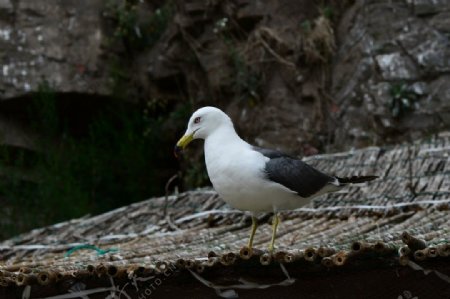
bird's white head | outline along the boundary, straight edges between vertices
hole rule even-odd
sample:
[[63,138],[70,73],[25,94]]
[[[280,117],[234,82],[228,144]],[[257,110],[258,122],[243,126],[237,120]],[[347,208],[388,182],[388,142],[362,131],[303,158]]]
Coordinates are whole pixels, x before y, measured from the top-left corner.
[[187,129],[184,135],[177,143],[175,147],[175,156],[189,144],[192,140],[197,139],[205,139],[212,134],[219,128],[229,128],[233,129],[233,124],[229,116],[219,109],[214,107],[207,106],[199,109],[193,113],[189,120]]

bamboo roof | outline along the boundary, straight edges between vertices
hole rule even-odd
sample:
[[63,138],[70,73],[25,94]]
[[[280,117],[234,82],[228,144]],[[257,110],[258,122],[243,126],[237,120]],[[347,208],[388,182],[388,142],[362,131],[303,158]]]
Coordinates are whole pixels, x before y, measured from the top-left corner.
[[373,147],[336,154],[314,156],[304,159],[310,164],[324,171],[342,176],[379,174],[379,179],[361,186],[352,186],[340,192],[324,195],[306,207],[293,211],[282,213],[278,231],[277,248],[272,255],[266,251],[271,236],[270,215],[262,215],[254,242],[254,251],[245,247],[251,223],[250,216],[227,206],[212,189],[205,189],[149,199],[96,216],[76,219],[31,231],[0,243],[0,289],[30,285],[48,286],[68,280],[104,277],[127,279],[161,274],[169,268],[186,269],[201,281],[212,268],[251,265],[256,268],[276,264],[301,264],[304,269],[322,270],[349,265],[363,265],[376,259],[388,264],[415,265],[427,259],[449,259],[450,253],[450,160],[450,133],[442,133],[427,140],[388,148]]

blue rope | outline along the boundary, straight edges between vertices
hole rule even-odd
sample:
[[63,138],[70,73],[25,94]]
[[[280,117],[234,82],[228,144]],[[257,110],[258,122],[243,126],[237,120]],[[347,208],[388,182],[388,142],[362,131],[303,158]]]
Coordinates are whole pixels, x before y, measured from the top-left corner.
[[97,253],[97,255],[103,255],[110,252],[116,252],[119,250],[116,248],[111,248],[104,250],[100,248],[93,245],[85,244],[81,245],[79,245],[72,248],[65,253],[64,257],[66,258],[76,251],[80,250],[85,249],[95,250]]

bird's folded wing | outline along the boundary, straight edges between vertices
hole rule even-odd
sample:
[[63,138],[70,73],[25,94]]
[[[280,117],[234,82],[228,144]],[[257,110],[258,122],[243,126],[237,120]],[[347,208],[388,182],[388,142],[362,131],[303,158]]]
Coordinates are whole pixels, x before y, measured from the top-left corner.
[[336,181],[334,177],[330,176],[319,171],[300,160],[287,156],[286,157],[280,156],[281,157],[272,158],[266,163],[265,170],[268,179],[284,186],[295,192],[300,196],[306,198],[311,196],[319,192],[328,185]]

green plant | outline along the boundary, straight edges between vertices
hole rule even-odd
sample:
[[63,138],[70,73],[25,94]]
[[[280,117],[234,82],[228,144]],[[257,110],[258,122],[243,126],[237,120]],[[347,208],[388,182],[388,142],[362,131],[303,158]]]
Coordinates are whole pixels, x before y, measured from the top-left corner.
[[333,20],[335,13],[333,7],[329,5],[326,5],[319,8],[320,12],[320,14],[324,16],[326,18],[330,20]]
[[235,46],[229,46],[229,51],[233,69],[233,75],[232,79],[233,91],[239,98],[241,101],[245,101],[252,106],[256,105],[260,100],[260,91],[262,84],[262,75],[252,69],[246,62],[244,58],[238,51]]
[[111,91],[111,95],[117,100],[126,100],[129,94],[130,77],[131,77],[130,71],[127,65],[127,62],[122,59],[115,57],[110,59],[108,67],[110,81],[109,87]]
[[313,27],[311,21],[309,20],[305,20],[300,23],[301,30],[302,29],[304,32],[309,33],[310,33]]
[[418,98],[416,94],[412,91],[408,89],[408,86],[404,83],[399,83],[395,84],[392,84],[389,91],[391,96],[391,100],[389,104],[389,108],[393,117],[395,118],[399,118],[403,116],[408,112],[414,110],[414,106]]
[[163,5],[154,11],[151,17],[147,20],[140,20],[138,17],[138,1],[133,1],[135,2],[124,0],[120,1],[110,0],[106,6],[105,16],[109,17],[113,21],[115,28],[113,37],[116,39],[122,40],[128,50],[141,50],[153,47],[167,27],[174,10],[172,2],[168,1]]
[[237,47],[238,41],[248,37],[248,34],[235,24],[237,22],[232,22],[226,17],[218,19],[214,24],[213,31],[223,42],[227,50],[228,58],[232,69],[230,81],[233,93],[238,97],[238,99],[252,106],[256,105],[260,100],[260,90],[262,83],[262,75],[254,69],[240,52]]
[[305,58],[305,62],[308,64],[313,64],[317,63],[322,64],[328,64],[335,49],[335,40],[334,33],[330,19],[327,16],[327,11],[323,10],[319,16],[314,21],[306,20],[300,23],[300,27],[302,36],[302,41],[301,45],[303,54]]
[[[62,114],[60,100],[47,82],[44,82],[31,102],[27,117],[32,120],[31,125],[40,137],[37,143],[38,151],[34,152],[4,146],[0,146],[0,200],[4,208],[0,210],[0,239],[34,228],[85,215],[99,213],[156,195],[163,195],[165,182],[177,170],[177,162],[172,156],[174,135],[167,123],[180,128],[190,111],[189,105],[181,105],[176,109],[169,107],[159,108],[144,118],[142,105],[132,106],[111,98],[105,105],[87,124],[87,130],[82,134],[74,135],[70,125]],[[163,134],[167,130],[173,134]]]
[[157,9],[156,9],[149,22],[146,26],[147,30],[143,32],[147,32],[147,40],[148,38],[147,45],[152,46],[158,41],[162,34],[166,29],[170,20],[174,13],[174,9],[173,4],[169,1],[164,5]]
[[113,0],[109,0],[106,5],[106,9],[104,15],[110,19],[111,19],[115,26],[113,34],[113,38],[123,40],[127,44],[133,45],[139,43],[142,37],[140,33],[140,29],[138,25],[137,7],[135,3],[132,3],[126,0],[118,1]]
[[[113,35],[108,39],[108,47],[117,54],[109,56],[108,66],[111,94],[118,99],[125,100],[130,97],[135,97],[132,86],[134,81],[138,81],[133,70],[133,61],[136,53],[153,47],[166,29],[174,11],[174,6],[170,0],[154,11],[150,18],[143,20],[138,18],[138,1],[122,0],[109,0],[104,14],[111,22],[114,28]],[[123,45],[126,51],[116,51],[122,48],[116,45]]]

